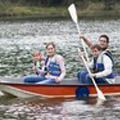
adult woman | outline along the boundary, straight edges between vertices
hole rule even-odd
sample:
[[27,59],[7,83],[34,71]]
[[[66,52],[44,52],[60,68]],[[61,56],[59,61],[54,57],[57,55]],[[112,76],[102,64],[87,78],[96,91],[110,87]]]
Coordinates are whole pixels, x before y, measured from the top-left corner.
[[[44,66],[43,64],[44,70],[44,71],[40,71],[40,75],[29,76],[24,78],[24,81],[27,82],[36,81],[34,82],[38,84],[51,83],[58,83],[63,80],[66,73],[64,61],[64,58],[60,55],[56,54],[56,47],[54,43],[52,42],[51,42],[47,44],[46,47],[46,51],[47,55],[45,59]],[[41,72],[43,73],[44,72],[45,74],[41,76]]]

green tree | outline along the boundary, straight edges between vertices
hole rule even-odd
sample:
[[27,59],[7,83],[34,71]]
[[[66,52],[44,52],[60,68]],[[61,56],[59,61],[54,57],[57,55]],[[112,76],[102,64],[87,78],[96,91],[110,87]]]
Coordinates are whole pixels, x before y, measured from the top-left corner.
[[116,2],[116,0],[103,0],[104,4],[106,10],[112,10]]

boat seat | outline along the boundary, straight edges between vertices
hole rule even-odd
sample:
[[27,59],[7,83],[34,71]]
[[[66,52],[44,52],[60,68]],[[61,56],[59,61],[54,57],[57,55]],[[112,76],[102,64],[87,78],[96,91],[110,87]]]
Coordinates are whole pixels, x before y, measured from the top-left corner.
[[60,85],[81,85],[81,84],[78,80],[74,78],[75,79],[66,79],[62,81],[61,81]]

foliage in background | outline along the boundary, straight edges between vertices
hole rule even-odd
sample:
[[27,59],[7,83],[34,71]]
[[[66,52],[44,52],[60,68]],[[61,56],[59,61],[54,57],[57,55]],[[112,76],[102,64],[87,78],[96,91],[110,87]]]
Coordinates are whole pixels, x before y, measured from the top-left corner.
[[104,16],[120,16],[120,0],[0,0],[0,18],[5,17],[18,16],[16,17],[23,16],[31,16],[36,17],[34,16],[47,17],[53,16],[54,17],[58,16],[63,17],[68,16],[67,9],[67,8],[71,3],[75,3],[77,7],[78,11],[78,15],[82,17],[85,16],[89,17],[90,16],[99,16],[97,17]]

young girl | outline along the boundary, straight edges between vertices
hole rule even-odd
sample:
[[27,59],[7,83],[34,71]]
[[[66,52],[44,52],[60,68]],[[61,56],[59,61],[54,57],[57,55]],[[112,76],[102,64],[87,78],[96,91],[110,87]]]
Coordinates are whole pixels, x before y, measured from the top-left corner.
[[45,59],[41,52],[39,51],[35,51],[33,54],[33,70],[35,74],[40,75],[44,75],[44,71],[45,67],[44,65],[45,63]]

